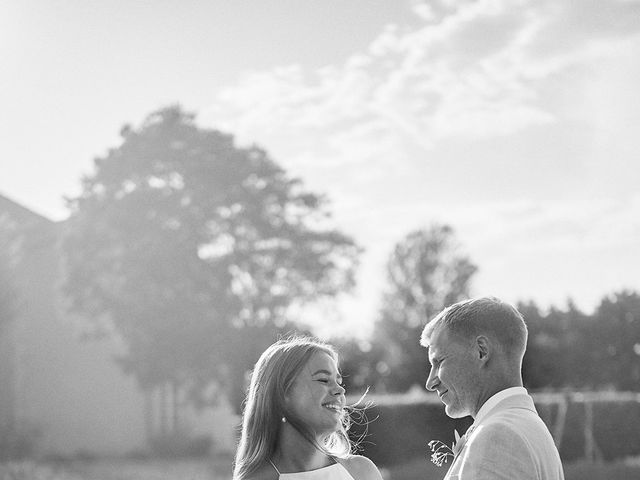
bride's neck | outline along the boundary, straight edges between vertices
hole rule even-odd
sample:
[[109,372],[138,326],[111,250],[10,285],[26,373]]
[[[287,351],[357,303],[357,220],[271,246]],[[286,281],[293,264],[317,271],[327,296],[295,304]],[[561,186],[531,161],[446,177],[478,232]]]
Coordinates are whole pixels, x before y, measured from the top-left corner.
[[328,456],[297,431],[296,429],[287,424],[280,430],[278,445],[272,459],[280,471],[305,471],[318,469],[330,465],[331,461]]

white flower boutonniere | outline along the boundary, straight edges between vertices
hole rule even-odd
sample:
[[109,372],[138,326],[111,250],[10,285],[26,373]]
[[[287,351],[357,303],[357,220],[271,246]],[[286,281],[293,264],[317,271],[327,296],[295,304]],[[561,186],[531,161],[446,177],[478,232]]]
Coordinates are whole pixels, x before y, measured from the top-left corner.
[[450,456],[453,460],[460,452],[466,442],[467,435],[460,436],[456,429],[454,432],[454,436],[455,440],[451,447],[448,446],[440,440],[433,440],[428,443],[428,445],[432,453],[430,457],[432,463],[439,467],[448,462]]

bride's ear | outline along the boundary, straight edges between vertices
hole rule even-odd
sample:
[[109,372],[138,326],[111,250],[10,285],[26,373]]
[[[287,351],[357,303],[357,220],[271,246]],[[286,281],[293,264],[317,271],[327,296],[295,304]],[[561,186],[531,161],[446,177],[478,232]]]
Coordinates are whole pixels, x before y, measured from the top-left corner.
[[475,347],[476,349],[476,353],[478,357],[481,361],[485,362],[489,359],[491,349],[490,348],[490,343],[489,339],[485,336],[481,335],[476,338],[476,343]]

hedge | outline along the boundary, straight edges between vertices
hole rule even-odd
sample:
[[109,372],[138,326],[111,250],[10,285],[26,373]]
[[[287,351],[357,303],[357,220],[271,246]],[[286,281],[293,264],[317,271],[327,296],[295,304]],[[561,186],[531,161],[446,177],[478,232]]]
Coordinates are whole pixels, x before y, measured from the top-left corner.
[[[602,459],[607,461],[640,455],[640,394],[610,393],[599,393],[533,394],[536,408],[554,436],[564,462],[588,457],[592,460]],[[356,420],[350,431],[354,440],[363,437],[359,444],[359,453],[364,454],[380,466],[389,466],[422,457],[429,458],[428,441],[436,439],[450,445],[454,439],[454,428],[462,434],[473,421],[470,417],[454,420],[446,416],[442,403],[433,395],[421,395],[411,394],[370,398],[373,405],[366,409],[367,422]]]
[[371,406],[366,409],[366,422],[360,422],[356,419],[355,423],[350,430],[352,438],[358,442],[358,452],[370,458],[379,466],[393,465],[420,457],[428,458],[430,454],[428,442],[432,440],[439,440],[450,445],[454,440],[454,429],[462,434],[472,422],[472,418],[452,419],[445,415],[442,403],[422,396],[417,397],[413,396],[400,396],[378,397],[370,400]]

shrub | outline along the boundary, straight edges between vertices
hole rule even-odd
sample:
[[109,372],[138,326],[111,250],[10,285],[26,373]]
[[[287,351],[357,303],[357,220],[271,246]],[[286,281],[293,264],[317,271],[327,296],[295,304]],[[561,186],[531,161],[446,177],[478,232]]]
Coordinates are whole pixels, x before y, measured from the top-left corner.
[[[559,447],[560,455],[564,461],[572,461],[585,458],[588,452],[589,432],[591,430],[595,457],[589,460],[600,459],[610,461],[640,454],[640,398],[634,398],[633,394],[610,392],[584,394],[578,393],[564,395],[568,403],[563,435]],[[542,417],[552,430],[557,418],[558,404],[557,399],[536,401],[536,405]],[[551,417],[545,413],[551,410],[554,413]],[[586,414],[590,407],[592,415]]]
[[365,433],[364,439],[360,442],[360,453],[370,458],[379,466],[388,466],[420,457],[428,461],[430,454],[428,442],[435,439],[450,445],[454,440],[454,429],[463,434],[471,423],[471,418],[459,419],[454,420],[446,416],[442,404],[421,400],[411,400],[400,403],[390,403],[381,398],[365,411],[368,421],[363,425],[354,425],[351,429],[352,438],[356,440]]
[[0,428],[0,460],[17,459],[22,459],[31,456],[34,452],[36,448],[37,442],[39,436],[37,431],[33,429],[17,430]]
[[[610,461],[640,454],[640,395],[611,392],[603,393],[534,394],[536,408],[552,433],[558,429],[563,431],[559,449],[563,461],[573,461],[585,458],[588,444],[588,419],[592,418],[591,429],[595,446],[594,452],[603,460]],[[447,417],[440,401],[429,395],[396,395],[374,399],[374,406],[366,410],[368,420],[365,424],[352,426],[351,435],[355,439],[364,434],[359,453],[364,454],[380,466],[391,466],[418,458],[428,459],[430,452],[427,445],[430,440],[437,439],[449,445],[454,441],[453,429],[463,434],[472,422],[470,417],[455,420]],[[562,418],[560,405],[563,400],[567,402],[566,417]],[[586,415],[589,407],[593,416]]]

